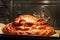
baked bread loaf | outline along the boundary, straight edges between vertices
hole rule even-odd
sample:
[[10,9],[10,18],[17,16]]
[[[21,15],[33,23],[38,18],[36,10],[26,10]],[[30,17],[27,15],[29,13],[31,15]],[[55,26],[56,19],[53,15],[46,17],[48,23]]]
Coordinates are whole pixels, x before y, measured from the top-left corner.
[[32,35],[41,36],[48,36],[53,35],[55,31],[53,27],[48,24],[44,19],[35,17],[36,16],[28,15],[22,15],[18,16],[18,17],[14,19],[13,23],[11,23],[5,24],[7,25],[3,28],[3,32],[6,34],[10,34],[23,35],[30,35],[34,36]]

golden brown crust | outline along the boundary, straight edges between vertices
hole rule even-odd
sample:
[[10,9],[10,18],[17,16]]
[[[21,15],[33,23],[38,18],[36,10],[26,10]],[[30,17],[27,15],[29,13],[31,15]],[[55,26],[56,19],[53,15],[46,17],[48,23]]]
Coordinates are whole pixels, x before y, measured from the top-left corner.
[[31,15],[21,15],[15,19],[14,22],[15,25],[22,24],[28,24],[29,23],[36,24],[37,19],[38,18]]
[[[49,36],[53,34],[54,34],[54,30],[53,27],[48,26],[46,25],[42,25],[39,27],[34,27],[36,28],[30,27],[24,27],[20,26],[19,30],[18,27],[14,28],[12,27],[14,26],[10,26],[13,24],[7,24],[5,28],[3,29],[4,33],[8,34],[12,34],[23,35],[36,35],[40,36],[38,35],[43,36]],[[44,28],[44,26],[45,26],[45,27]]]
[[31,35],[34,36],[32,35],[45,36],[49,36],[53,34],[55,33],[53,32],[55,32],[53,27],[49,26],[47,22],[41,18],[39,18],[29,15],[21,15],[15,19],[13,23],[11,23],[5,24],[7,25],[3,28],[3,32],[7,34],[11,34],[24,35]]

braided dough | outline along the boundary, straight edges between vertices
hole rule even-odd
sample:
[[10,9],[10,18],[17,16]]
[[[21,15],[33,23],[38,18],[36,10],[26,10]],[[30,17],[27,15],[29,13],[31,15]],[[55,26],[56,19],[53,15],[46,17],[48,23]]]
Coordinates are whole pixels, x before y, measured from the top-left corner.
[[55,32],[53,27],[49,25],[48,24],[46,21],[41,18],[38,18],[34,16],[30,15],[22,15],[18,16],[18,17],[14,19],[13,23],[11,23],[5,24],[7,25],[3,28],[3,32],[7,34],[11,34],[22,35],[31,35],[34,36],[32,35],[45,36],[49,36],[53,34],[55,33],[53,32]]

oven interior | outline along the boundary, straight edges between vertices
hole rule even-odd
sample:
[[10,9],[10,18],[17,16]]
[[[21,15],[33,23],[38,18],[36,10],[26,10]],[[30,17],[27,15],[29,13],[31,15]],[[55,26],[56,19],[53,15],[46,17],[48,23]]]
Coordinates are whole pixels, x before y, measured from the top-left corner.
[[46,21],[47,21],[49,25],[53,26],[55,30],[60,30],[60,17],[59,19],[60,15],[60,7],[59,9],[60,5],[59,2],[60,4],[60,2],[56,1],[52,0],[54,1],[47,1],[39,0],[41,1],[35,0],[31,1],[33,0],[0,0],[0,23],[6,24],[11,22],[18,16],[22,14],[28,14],[33,15],[37,17],[41,17]]

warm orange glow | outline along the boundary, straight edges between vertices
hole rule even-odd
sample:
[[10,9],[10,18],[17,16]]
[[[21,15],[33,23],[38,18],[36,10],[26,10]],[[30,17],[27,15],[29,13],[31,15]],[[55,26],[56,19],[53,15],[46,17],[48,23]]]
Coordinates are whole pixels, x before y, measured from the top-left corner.
[[[38,18],[31,15],[21,15],[15,19],[13,23],[10,23],[5,26],[3,30],[4,32],[4,33],[8,34],[12,34],[23,35],[31,35],[34,36],[32,35],[45,36],[49,36],[53,34],[55,33],[53,32],[55,32],[53,27],[49,26],[47,22],[41,18]],[[17,22],[18,22],[18,23],[17,24]],[[18,24],[20,25],[17,25]]]

